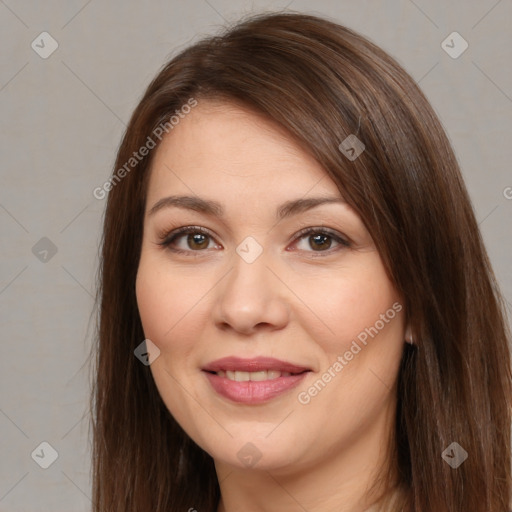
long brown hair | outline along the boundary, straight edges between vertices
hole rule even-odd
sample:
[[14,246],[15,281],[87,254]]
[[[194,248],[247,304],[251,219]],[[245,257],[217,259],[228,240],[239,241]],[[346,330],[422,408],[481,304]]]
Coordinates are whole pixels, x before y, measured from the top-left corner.
[[[152,81],[132,116],[118,152],[105,213],[98,292],[99,318],[94,387],[91,403],[93,431],[93,503],[95,512],[216,511],[220,495],[213,459],[187,436],[164,405],[149,370],[133,354],[144,338],[135,296],[135,281],[141,248],[147,182],[155,149],[127,167],[133,155],[152,138],[158,148],[158,128],[163,122],[169,132],[174,128],[167,121],[187,103],[211,98],[242,102],[283,126],[325,169],[347,201],[361,217],[374,240],[388,274],[402,296],[416,345],[405,345],[397,383],[398,402],[390,465],[394,469],[404,496],[396,510],[423,512],[504,512],[511,503],[511,433],[512,377],[506,309],[490,264],[456,158],[437,116],[412,78],[384,51],[352,30],[320,17],[288,12],[259,15],[243,20],[220,35],[200,40],[171,59]],[[456,470],[444,461],[441,453],[453,442],[457,442],[469,456]],[[351,134],[366,146],[355,160],[338,147]]]

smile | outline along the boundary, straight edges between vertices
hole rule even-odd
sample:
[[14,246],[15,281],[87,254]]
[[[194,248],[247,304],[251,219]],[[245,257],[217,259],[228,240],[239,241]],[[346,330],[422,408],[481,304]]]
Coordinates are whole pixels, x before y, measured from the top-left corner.
[[215,373],[220,377],[225,377],[230,380],[239,382],[252,381],[260,382],[261,381],[272,380],[276,379],[280,377],[288,377],[293,374],[289,372],[284,372],[272,370],[266,370],[254,372],[240,371],[223,371],[221,370]]
[[233,402],[255,405],[265,403],[283,394],[297,386],[311,370],[306,367],[273,358],[261,357],[246,359],[232,356],[216,360],[202,368],[203,373],[215,393]]

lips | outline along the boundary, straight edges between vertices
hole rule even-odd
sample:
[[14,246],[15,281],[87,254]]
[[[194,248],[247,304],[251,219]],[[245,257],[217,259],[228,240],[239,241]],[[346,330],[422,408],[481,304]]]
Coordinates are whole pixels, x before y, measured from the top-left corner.
[[283,373],[298,374],[310,370],[309,368],[297,365],[277,359],[265,357],[261,357],[246,359],[235,357],[227,357],[212,362],[201,368],[205,371],[216,373],[220,371],[243,372],[251,372],[274,371]]
[[208,364],[202,369],[213,389],[220,395],[234,402],[249,404],[258,404],[266,402],[297,386],[311,369],[305,367],[272,358],[261,357],[249,359],[244,359],[236,357],[227,357]]

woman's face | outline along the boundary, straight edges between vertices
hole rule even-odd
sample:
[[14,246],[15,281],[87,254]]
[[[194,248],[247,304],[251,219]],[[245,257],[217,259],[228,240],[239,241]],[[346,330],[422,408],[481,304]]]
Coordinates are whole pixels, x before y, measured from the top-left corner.
[[[284,472],[336,460],[348,462],[354,474],[374,459],[388,441],[396,406],[396,378],[405,340],[401,300],[387,276],[373,241],[358,215],[343,201],[340,192],[320,165],[271,121],[235,105],[203,101],[175,126],[155,153],[148,188],[141,259],[136,282],[137,300],[145,335],[161,351],[150,367],[164,404],[191,438],[215,459],[217,466],[271,469]],[[190,227],[190,232],[176,234],[176,229]]]

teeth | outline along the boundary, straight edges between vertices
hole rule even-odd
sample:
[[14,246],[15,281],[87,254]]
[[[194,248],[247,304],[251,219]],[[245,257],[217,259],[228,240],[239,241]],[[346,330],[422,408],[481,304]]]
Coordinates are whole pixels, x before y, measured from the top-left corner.
[[233,380],[240,382],[244,381],[248,381],[250,380],[250,376],[248,372],[238,371],[233,372],[229,371],[226,371],[228,379]]
[[273,377],[269,377],[268,374],[270,372],[264,371],[260,371],[258,372],[254,372],[248,373],[249,376],[251,381],[263,381],[267,380]]
[[272,380],[276,379],[280,377],[286,377],[291,376],[291,372],[283,372],[270,370],[270,371],[247,372],[243,371],[220,371],[216,372],[219,377],[225,377],[230,380],[239,382],[250,381],[259,381]]

